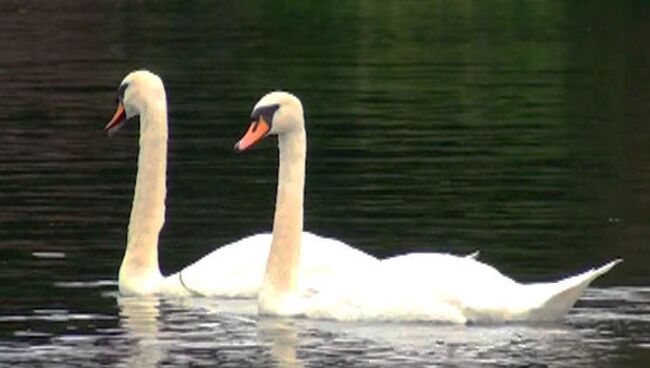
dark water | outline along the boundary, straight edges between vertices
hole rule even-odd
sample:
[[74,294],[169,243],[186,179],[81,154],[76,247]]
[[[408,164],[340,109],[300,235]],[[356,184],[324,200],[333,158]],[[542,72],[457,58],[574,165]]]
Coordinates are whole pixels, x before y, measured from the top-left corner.
[[[76,1],[56,2],[15,0],[0,4],[0,366],[272,366],[514,366],[613,367],[648,366],[650,359],[650,185],[650,4],[643,1],[596,2],[440,1],[234,2]],[[245,128],[251,107],[264,92],[280,88],[295,92],[306,106],[309,140],[306,227],[319,234],[334,236],[380,257],[412,251],[481,252],[481,258],[520,280],[545,280],[622,256],[626,261],[594,284],[562,324],[457,327],[422,324],[345,324],[319,321],[259,319],[250,303],[194,299],[117,298],[115,278],[123,250],[135,172],[137,129],[134,123],[109,140],[101,130],[114,110],[115,90],[126,72],[148,67],[164,79],[170,103],[170,147],[168,212],[161,242],[161,266],[171,273],[222,244],[271,227],[278,153],[273,142],[266,142],[249,155],[234,155],[231,148]]]

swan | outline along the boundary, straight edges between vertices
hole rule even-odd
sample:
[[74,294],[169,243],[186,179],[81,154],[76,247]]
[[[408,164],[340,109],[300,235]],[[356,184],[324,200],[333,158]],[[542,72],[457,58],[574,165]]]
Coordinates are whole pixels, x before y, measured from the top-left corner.
[[305,290],[300,288],[299,261],[302,247],[300,234],[302,230],[306,149],[306,135],[303,108],[300,100],[289,92],[275,91],[263,96],[253,108],[250,125],[247,131],[234,147],[237,152],[245,151],[269,135],[278,135],[279,161],[277,192],[271,246],[263,281],[258,297],[258,313],[265,315],[297,316],[343,320],[421,320],[456,323],[522,321],[550,321],[562,319],[591,281],[610,270],[621,260],[612,261],[600,267],[556,282],[521,284],[503,275],[493,267],[478,261],[475,257],[461,257],[448,254],[416,253],[393,257],[377,263],[366,263],[354,271],[344,270],[328,275],[328,280],[315,288]]
[[[166,95],[162,80],[157,75],[145,70],[130,72],[119,85],[117,109],[105,129],[112,136],[130,117],[140,116],[140,130],[138,164],[134,195],[128,228],[126,250],[119,270],[118,281],[119,292],[123,295],[143,295],[152,294],[175,295],[193,295],[250,298],[256,297],[262,281],[271,241],[271,234],[265,233],[252,235],[217,249],[178,272],[166,277],[161,274],[158,261],[158,242],[165,215],[167,146],[168,138]],[[302,238],[304,250],[298,262],[299,272],[305,289],[317,284],[336,269],[354,268],[379,262],[376,258],[336,240],[304,232]]]

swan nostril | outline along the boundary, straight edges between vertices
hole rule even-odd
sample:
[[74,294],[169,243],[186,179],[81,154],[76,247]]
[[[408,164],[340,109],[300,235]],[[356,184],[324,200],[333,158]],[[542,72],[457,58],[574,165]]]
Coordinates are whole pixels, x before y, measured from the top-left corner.
[[254,121],[253,121],[251,125],[251,132],[254,133],[257,129],[259,125],[259,119],[258,119]]

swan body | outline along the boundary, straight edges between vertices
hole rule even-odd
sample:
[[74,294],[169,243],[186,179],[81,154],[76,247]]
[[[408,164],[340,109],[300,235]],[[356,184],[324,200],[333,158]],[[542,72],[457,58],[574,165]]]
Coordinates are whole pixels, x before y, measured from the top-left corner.
[[[140,116],[140,128],[138,165],[134,195],[128,228],[126,251],[119,270],[118,282],[120,294],[127,295],[161,294],[174,295],[194,295],[256,298],[261,285],[272,239],[271,234],[256,234],[219,248],[178,272],[166,277],[161,274],[158,262],[158,238],[164,222],[165,210],[167,149],[168,133],[166,96],[162,80],[153,73],[146,71],[135,71],[125,77],[118,90],[118,105],[117,110],[105,129],[111,134],[121,127],[127,119],[136,116]],[[377,259],[336,240],[301,231],[298,235],[305,247],[297,261],[301,282],[297,287],[301,290],[321,284],[333,270],[361,267],[365,264],[379,263]]]
[[556,282],[528,284],[521,284],[499,273],[495,268],[466,257],[441,254],[409,254],[381,262],[377,267],[366,268],[363,274],[340,274],[333,278],[318,292],[296,294],[277,310],[265,313],[338,320],[425,321],[448,323],[480,323],[557,321],[563,318],[592,280],[608,271],[621,260],[615,260],[602,266]]
[[[179,272],[170,276],[172,289],[178,286],[177,279],[181,278],[185,289],[189,289],[194,294],[210,296],[253,298],[257,296],[263,279],[266,262],[268,258],[272,237],[270,233],[263,233],[250,236],[217,249]],[[306,231],[302,233],[303,251],[300,256],[299,265],[299,272],[302,282],[298,285],[298,289],[307,291],[325,283],[331,276],[339,271],[349,270],[373,264],[380,264],[377,259],[338,240],[324,237]]]
[[298,98],[288,92],[271,92],[260,99],[253,109],[250,128],[234,148],[238,151],[244,151],[269,135],[277,135],[280,159],[272,241],[263,282],[258,297],[258,311],[263,314],[344,320],[421,320],[456,323],[520,321],[549,321],[561,319],[573,305],[590,282],[608,271],[621,260],[615,260],[600,267],[556,282],[521,284],[503,275],[493,267],[476,260],[476,254],[464,257],[446,254],[416,253],[390,258],[380,262],[360,264],[356,269],[345,269],[329,274],[315,288],[305,289],[300,287],[299,258],[304,245],[301,241],[306,151],[306,137],[302,104]]
[[[616,265],[621,260],[615,260],[599,267],[556,282],[521,284],[502,274],[494,267],[471,258],[437,254],[415,253],[396,257],[383,261],[380,270],[380,279],[387,289],[400,295],[400,300],[412,310],[403,312],[405,319],[480,323],[510,321],[552,321],[561,319],[567,313],[590,283]],[[442,303],[444,313],[440,315],[432,314],[427,310],[429,299],[434,299]],[[392,310],[390,305],[383,310]]]

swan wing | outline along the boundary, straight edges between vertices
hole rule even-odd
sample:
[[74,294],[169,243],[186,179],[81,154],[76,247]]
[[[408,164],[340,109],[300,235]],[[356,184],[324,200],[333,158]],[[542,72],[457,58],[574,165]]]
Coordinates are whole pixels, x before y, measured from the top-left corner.
[[550,321],[562,319],[591,282],[614,267],[621,260],[614,260],[600,267],[554,282],[521,284],[502,274],[496,268],[471,258],[440,254],[412,254],[387,260],[381,272],[383,282],[389,285],[388,290],[401,290],[399,295],[406,304],[427,306],[426,301],[432,299],[454,308],[468,321],[477,322],[527,321]]
[[192,294],[206,296],[214,296],[234,298],[252,298],[256,296],[263,278],[266,261],[269,251],[272,234],[264,233],[249,236],[232,243],[222,246],[186,267],[176,274],[169,276],[170,281]]
[[354,272],[361,272],[364,268],[380,264],[378,259],[364,252],[354,248],[336,239],[319,236],[309,232],[304,232],[302,240],[301,254],[299,270],[298,289],[303,291],[316,290],[321,289],[325,285],[332,284],[333,280],[339,280]]
[[556,282],[528,284],[521,284],[502,274],[493,267],[470,258],[443,254],[409,254],[381,261],[379,265],[370,266],[355,274],[342,275],[311,295],[303,295],[296,309],[308,317],[344,320],[421,320],[452,323],[479,323],[513,321],[533,322],[540,321],[554,321],[563,318],[590,283],[621,261],[615,260],[602,266]]
[[[272,237],[269,232],[250,236],[218,248],[181,271],[166,278],[165,290],[169,293],[178,293],[235,298],[254,298],[258,294],[264,275]],[[309,232],[304,232],[299,271],[300,290],[314,290],[338,273],[344,273],[379,261],[375,258],[336,239],[319,236]]]

